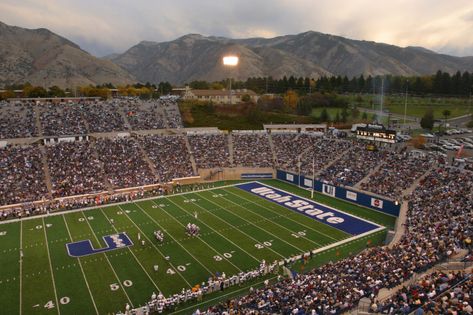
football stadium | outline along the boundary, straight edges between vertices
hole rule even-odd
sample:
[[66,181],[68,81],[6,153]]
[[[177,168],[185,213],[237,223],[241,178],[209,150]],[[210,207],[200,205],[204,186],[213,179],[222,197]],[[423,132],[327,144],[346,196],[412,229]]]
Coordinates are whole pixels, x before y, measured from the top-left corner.
[[[470,284],[472,177],[469,168],[448,164],[438,155],[409,150],[404,143],[372,142],[362,138],[339,138],[323,125],[266,125],[264,130],[222,130],[214,128],[183,128],[177,98],[152,101],[163,128],[149,130],[149,102],[125,97],[105,101],[85,98],[56,104],[47,99],[17,100],[2,103],[3,115],[22,109],[19,122],[12,131],[38,133],[30,137],[3,137],[1,150],[2,218],[0,225],[2,276],[0,280],[2,314],[158,314],[224,313],[293,314],[294,310],[319,314],[355,312],[404,312],[415,309],[427,298],[415,296],[421,282],[435,283],[433,292],[422,284],[429,296],[467,289]],[[115,112],[127,113],[131,103],[134,109],[134,116],[118,115],[117,122],[106,118]],[[79,111],[100,113],[103,119]],[[40,119],[31,123],[38,110]],[[77,137],[77,128],[84,128]]]
[[448,2],[420,0],[367,3],[357,1],[206,1],[70,1],[0,1],[0,315],[438,315],[473,315],[473,74],[472,5],[469,1]]

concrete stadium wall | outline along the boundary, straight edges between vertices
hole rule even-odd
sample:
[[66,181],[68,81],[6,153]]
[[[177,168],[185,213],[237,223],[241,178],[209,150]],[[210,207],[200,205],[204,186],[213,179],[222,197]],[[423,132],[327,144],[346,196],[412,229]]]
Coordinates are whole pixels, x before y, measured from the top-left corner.
[[350,189],[349,188],[326,184],[317,180],[313,183],[312,178],[292,173],[280,170],[277,170],[276,178],[299,186],[308,189],[314,188],[315,191],[337,198],[363,206],[381,212],[398,217],[400,212],[400,204],[384,198]]

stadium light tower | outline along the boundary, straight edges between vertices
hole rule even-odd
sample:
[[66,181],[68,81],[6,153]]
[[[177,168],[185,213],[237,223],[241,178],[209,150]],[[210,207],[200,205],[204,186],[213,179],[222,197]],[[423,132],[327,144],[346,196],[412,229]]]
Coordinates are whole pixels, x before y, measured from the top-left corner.
[[[237,66],[239,62],[239,56],[229,55],[223,57],[223,65],[227,67],[233,68]],[[230,80],[229,85],[229,95],[230,105],[232,105],[232,89],[231,85],[232,81],[231,75],[229,79]]]

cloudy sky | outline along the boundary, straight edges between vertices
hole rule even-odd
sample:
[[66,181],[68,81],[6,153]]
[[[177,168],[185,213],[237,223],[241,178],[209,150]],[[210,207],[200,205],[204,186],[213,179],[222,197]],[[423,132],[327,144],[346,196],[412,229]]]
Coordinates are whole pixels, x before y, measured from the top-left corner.
[[421,46],[440,52],[460,56],[473,55],[473,0],[285,0],[97,0],[0,0],[0,21],[12,25],[30,28],[44,27],[73,41],[94,55],[101,56],[111,53],[124,51],[142,40],[158,41],[168,41],[189,33],[195,33],[236,38],[249,37],[271,37],[280,35],[293,34],[311,30],[358,39],[370,40],[403,46]]

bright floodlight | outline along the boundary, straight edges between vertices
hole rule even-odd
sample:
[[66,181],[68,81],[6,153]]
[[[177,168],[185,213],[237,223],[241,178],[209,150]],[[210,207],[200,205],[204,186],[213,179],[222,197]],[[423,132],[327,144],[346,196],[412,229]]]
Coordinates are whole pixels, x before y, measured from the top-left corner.
[[229,66],[236,66],[238,64],[239,60],[240,59],[236,56],[226,56],[224,57],[223,58],[223,64]]

